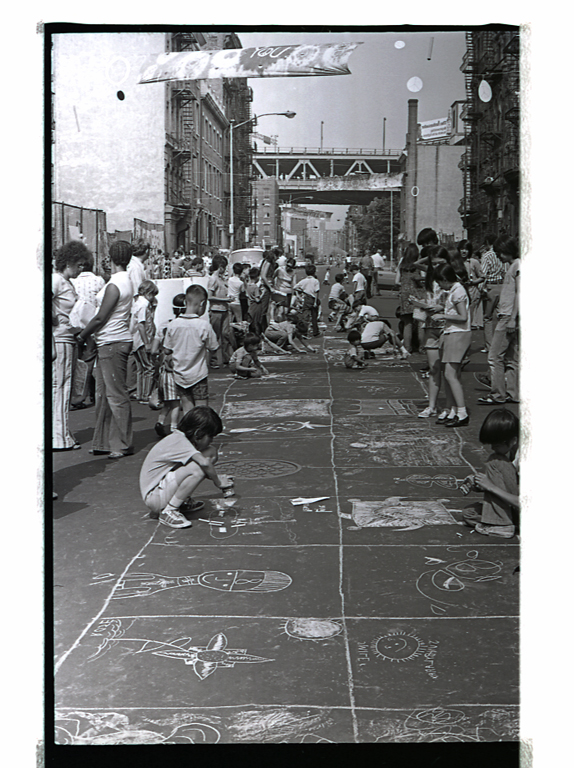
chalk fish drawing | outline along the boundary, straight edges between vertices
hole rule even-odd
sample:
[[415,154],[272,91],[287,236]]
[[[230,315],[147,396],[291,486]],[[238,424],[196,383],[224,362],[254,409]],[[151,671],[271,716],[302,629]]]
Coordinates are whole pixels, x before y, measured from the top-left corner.
[[329,417],[330,399],[290,399],[276,400],[270,399],[268,400],[243,401],[238,403],[226,404],[223,409],[221,415],[222,419],[253,418],[269,417],[298,418]]
[[134,597],[145,597],[172,588],[195,586],[201,586],[224,592],[270,592],[282,590],[289,586],[292,582],[291,577],[284,573],[275,571],[225,570],[217,570],[195,575],[175,577],[165,576],[157,574],[135,573],[125,575],[118,583],[112,596],[113,600]]
[[100,713],[76,711],[65,713],[56,711],[55,722],[55,744],[93,745],[150,744],[176,744],[219,743],[220,733],[218,729],[208,724],[193,721],[170,727],[157,730],[150,729],[148,723],[131,724],[127,716],[119,713],[111,712]]
[[464,590],[468,584],[492,581],[501,579],[502,561],[493,562],[478,559],[478,553],[475,549],[466,553],[468,558],[444,565],[438,569],[426,571],[419,576],[416,582],[416,587],[420,594],[431,601],[431,610],[434,614],[439,615],[446,613],[449,607],[460,605],[461,601],[445,599],[447,594],[453,597]]
[[388,498],[382,501],[370,501],[352,500],[353,509],[352,516],[354,521],[359,528],[372,527],[390,527],[402,530],[415,530],[425,526],[440,525],[459,525],[450,512],[443,504],[449,500],[444,499],[424,501],[416,501],[397,496]]
[[144,646],[134,653],[147,653],[168,658],[183,660],[186,665],[192,665],[197,676],[202,680],[214,673],[219,668],[232,668],[238,663],[262,663],[274,660],[248,654],[246,649],[227,649],[228,640],[224,633],[217,633],[206,646],[191,646],[192,638],[185,637],[169,642],[144,640]]

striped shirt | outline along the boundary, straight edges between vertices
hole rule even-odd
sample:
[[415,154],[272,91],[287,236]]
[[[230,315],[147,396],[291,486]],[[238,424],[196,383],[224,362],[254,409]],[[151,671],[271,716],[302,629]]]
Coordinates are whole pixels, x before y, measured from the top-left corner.
[[483,255],[481,259],[480,266],[486,281],[489,284],[501,284],[504,280],[506,271],[505,266],[499,259],[494,251],[490,250]]

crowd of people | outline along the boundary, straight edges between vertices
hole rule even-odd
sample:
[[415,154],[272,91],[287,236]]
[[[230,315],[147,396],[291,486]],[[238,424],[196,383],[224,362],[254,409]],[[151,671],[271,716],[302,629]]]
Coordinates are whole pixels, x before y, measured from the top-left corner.
[[[96,407],[91,453],[115,460],[133,454],[132,399],[159,410],[155,430],[161,441],[148,453],[141,470],[141,493],[152,515],[171,528],[190,527],[182,509],[200,509],[190,496],[205,476],[222,490],[230,488],[231,478],[219,478],[214,467],[218,457],[210,443],[222,430],[220,417],[209,407],[208,370],[226,367],[237,378],[256,379],[269,374],[258,355],[265,345],[278,354],[316,352],[308,340],[319,335],[320,285],[312,259],[306,259],[304,278],[296,280],[296,263],[278,248],[265,250],[259,266],[234,263],[230,272],[227,257],[217,254],[212,257],[206,285],[195,282],[172,300],[173,317],[158,328],[155,322],[158,288],[146,263],[150,248],[144,241],[116,241],[109,246],[110,272],[107,281],[94,273],[93,256],[83,242],[71,241],[55,252],[52,283],[53,451],[77,450],[81,447],[69,429],[69,410],[85,406],[90,398]],[[364,255],[343,272],[337,271],[328,296],[328,319],[349,340],[343,363],[348,369],[363,368],[382,346],[404,358],[418,350],[428,357],[429,402],[419,418],[436,417],[436,423],[452,428],[470,424],[460,373],[469,355],[472,330],[483,329],[489,368],[489,393],[477,402],[493,406],[518,401],[518,290],[520,270],[518,244],[512,237],[488,238],[477,259],[472,244],[465,239],[455,247],[440,246],[435,230],[423,229],[415,243],[406,244],[397,271],[399,333],[367,301],[378,292],[378,262]],[[467,520],[478,532],[514,536],[512,514],[517,505],[517,482],[507,464],[517,467],[518,427],[501,407],[481,431],[480,440],[493,446],[492,472],[468,480],[490,496],[482,512]],[[206,277],[204,259],[197,257],[189,264],[184,276]],[[438,407],[441,385],[444,389],[444,406]]]

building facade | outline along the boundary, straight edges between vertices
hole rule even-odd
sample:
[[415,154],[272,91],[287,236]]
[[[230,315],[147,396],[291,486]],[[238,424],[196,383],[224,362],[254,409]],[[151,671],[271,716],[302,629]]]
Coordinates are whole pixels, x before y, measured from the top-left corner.
[[461,67],[465,77],[467,99],[462,114],[466,124],[466,146],[460,165],[463,175],[464,187],[459,209],[470,240],[481,244],[486,233],[519,235],[520,183],[520,114],[519,93],[520,83],[519,60],[519,32],[516,27],[504,31],[482,30],[466,33],[467,49]]
[[253,244],[265,247],[272,245],[282,245],[283,239],[281,220],[281,212],[279,204],[279,188],[275,178],[254,180],[253,185],[253,227],[251,240]]

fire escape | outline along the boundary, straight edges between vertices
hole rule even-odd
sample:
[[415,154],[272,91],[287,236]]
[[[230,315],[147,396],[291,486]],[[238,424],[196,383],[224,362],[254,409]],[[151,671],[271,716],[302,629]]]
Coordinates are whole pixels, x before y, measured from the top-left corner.
[[[459,165],[463,173],[464,183],[464,194],[459,211],[470,238],[480,243],[487,231],[497,234],[506,233],[516,235],[518,231],[519,187],[519,43],[517,31],[486,31],[467,33],[467,49],[461,68],[465,76],[467,100],[463,111],[466,148]],[[480,83],[488,83],[487,94],[479,96]]]

